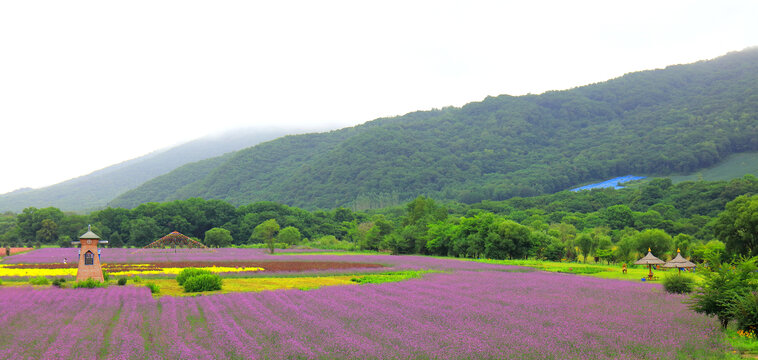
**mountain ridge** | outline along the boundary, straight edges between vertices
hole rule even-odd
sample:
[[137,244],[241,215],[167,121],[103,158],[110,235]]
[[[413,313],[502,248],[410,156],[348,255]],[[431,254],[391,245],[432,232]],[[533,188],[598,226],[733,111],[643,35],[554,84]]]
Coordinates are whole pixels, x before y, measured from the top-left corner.
[[31,206],[39,208],[53,206],[65,211],[85,212],[101,208],[118,195],[138,186],[151,179],[169,172],[185,164],[228,153],[291,133],[305,131],[300,129],[272,129],[264,130],[252,129],[239,129],[196,139],[171,147],[157,150],[143,156],[125,161],[52,185],[36,189],[24,188],[0,195],[0,211],[18,211]]
[[116,198],[109,205],[132,207],[144,202],[199,197],[225,200],[237,205],[264,200],[307,208],[329,208],[337,206],[363,207],[383,199],[407,199],[421,194],[469,203],[487,199],[499,200],[559,191],[582,182],[632,173],[650,175],[691,171],[712,165],[731,153],[758,150],[758,48],[751,48],[709,60],[628,74],[605,82],[535,95],[489,97],[463,106],[413,112],[400,116],[376,119],[360,125],[329,132],[284,137],[233,153],[216,167],[177,186],[169,181],[155,179]]

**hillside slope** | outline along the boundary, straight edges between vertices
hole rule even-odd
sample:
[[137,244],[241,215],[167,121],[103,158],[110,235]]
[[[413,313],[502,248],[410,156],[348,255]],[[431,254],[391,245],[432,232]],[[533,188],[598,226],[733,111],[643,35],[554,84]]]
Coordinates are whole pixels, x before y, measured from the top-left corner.
[[103,207],[116,196],[140,185],[152,178],[168,173],[182,165],[242,149],[293,132],[282,130],[239,130],[221,135],[206,137],[114,165],[74,179],[39,189],[24,189],[0,195],[0,212],[9,211],[17,212],[27,207],[33,206],[39,208],[53,206],[66,211],[87,211]]
[[139,203],[192,197],[217,198],[240,204],[261,200],[270,200],[307,208],[326,208],[343,205],[365,208],[388,199],[406,199],[421,194],[471,203],[486,199],[496,200],[554,192],[579,183],[629,174],[661,174],[688,172],[713,165],[729,154],[758,150],[758,49],[754,48],[706,61],[629,74],[609,81],[568,90],[516,97],[504,95],[454,108],[410,113],[403,116],[379,119],[354,127],[325,133],[290,136],[239,151],[223,161],[213,170],[179,182],[162,179],[147,183],[113,200],[111,206],[134,206]]

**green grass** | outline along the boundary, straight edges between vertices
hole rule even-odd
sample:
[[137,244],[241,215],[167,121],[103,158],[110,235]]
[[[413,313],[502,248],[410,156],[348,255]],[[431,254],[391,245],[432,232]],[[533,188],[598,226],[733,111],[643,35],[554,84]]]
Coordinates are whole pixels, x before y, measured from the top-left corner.
[[[648,266],[628,265],[627,274],[623,274],[621,264],[613,264],[609,265],[597,264],[591,264],[534,260],[502,260],[474,259],[473,261],[496,264],[523,266],[545,271],[566,273],[610,279],[615,279],[633,281],[640,281],[648,275]],[[667,275],[676,273],[677,269],[657,270],[653,269],[653,273],[655,277],[651,282],[658,283]],[[695,275],[696,282],[699,281],[699,276]]]
[[302,255],[363,255],[385,255],[387,254],[375,251],[311,251],[307,252],[278,252],[280,253],[275,252],[273,255],[287,256]]
[[433,271],[403,271],[401,272],[389,272],[373,274],[367,274],[353,277],[350,281],[360,284],[377,284],[389,282],[394,282],[401,281],[414,278],[421,278],[423,275]]
[[728,329],[724,331],[730,344],[735,350],[741,354],[749,354],[753,356],[745,356],[748,358],[754,358],[758,357],[758,339],[752,338],[747,338],[742,336],[734,329]]
[[[175,278],[154,278],[149,281],[160,288],[160,292],[154,293],[152,297],[173,296],[189,296],[219,294],[241,292],[254,292],[283,289],[310,290],[325,286],[352,285],[373,283],[377,284],[389,282],[396,282],[421,277],[425,274],[433,271],[422,270],[418,271],[403,271],[376,273],[363,273],[324,275],[283,274],[279,276],[259,277],[223,277],[223,284],[221,290],[198,293],[186,293],[183,287],[179,285]],[[142,286],[137,284],[127,284],[133,286]]]
[[729,180],[742,177],[746,174],[752,174],[758,176],[758,152],[752,152],[748,153],[743,153],[733,154],[727,157],[722,161],[714,166],[709,168],[703,169],[692,174],[669,176],[674,184],[686,181],[696,181],[701,179],[708,181]]

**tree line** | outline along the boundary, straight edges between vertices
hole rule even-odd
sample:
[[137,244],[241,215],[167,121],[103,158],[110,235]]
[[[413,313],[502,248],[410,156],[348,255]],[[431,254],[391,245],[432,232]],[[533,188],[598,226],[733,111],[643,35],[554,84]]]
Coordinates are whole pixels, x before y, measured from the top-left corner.
[[422,195],[403,205],[361,212],[345,208],[311,211],[272,202],[259,202],[236,207],[224,201],[195,198],[161,203],[146,203],[133,209],[109,208],[84,215],[65,213],[55,208],[28,208],[17,214],[7,213],[0,216],[0,242],[4,245],[58,244],[66,247],[91,224],[94,231],[110,242],[109,246],[142,247],[172,231],[178,231],[211,246],[237,246],[268,243],[281,246],[306,245],[325,248],[375,250],[401,254],[418,254],[476,258],[507,259],[531,258],[572,261],[628,262],[650,249],[659,257],[673,257],[678,249],[686,256],[698,261],[717,254],[725,257],[758,255],[758,194],[758,177],[748,175],[729,181],[702,181],[674,184],[668,179],[646,180],[623,189],[599,189],[496,201],[485,201],[470,205],[456,202],[441,202]]

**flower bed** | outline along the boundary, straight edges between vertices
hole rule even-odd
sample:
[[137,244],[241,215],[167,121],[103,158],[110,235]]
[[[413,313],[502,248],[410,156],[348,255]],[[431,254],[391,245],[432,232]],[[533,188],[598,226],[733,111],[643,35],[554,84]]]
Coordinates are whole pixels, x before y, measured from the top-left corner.
[[[13,247],[11,248],[10,249],[10,256],[21,253],[33,250],[33,248],[17,247]],[[4,248],[0,248],[0,257],[5,257],[6,255],[6,249]]]
[[[109,263],[103,264],[103,269],[113,276],[128,275],[161,274],[178,274],[185,268],[194,267],[207,269],[215,273],[245,273],[264,272],[268,273],[283,272],[332,271],[355,269],[370,269],[383,268],[381,264],[363,263],[338,262],[293,261],[218,262],[182,261],[184,262],[169,262],[146,264],[120,263]],[[75,276],[77,272],[77,264],[0,264],[0,277],[18,277],[55,276]]]

